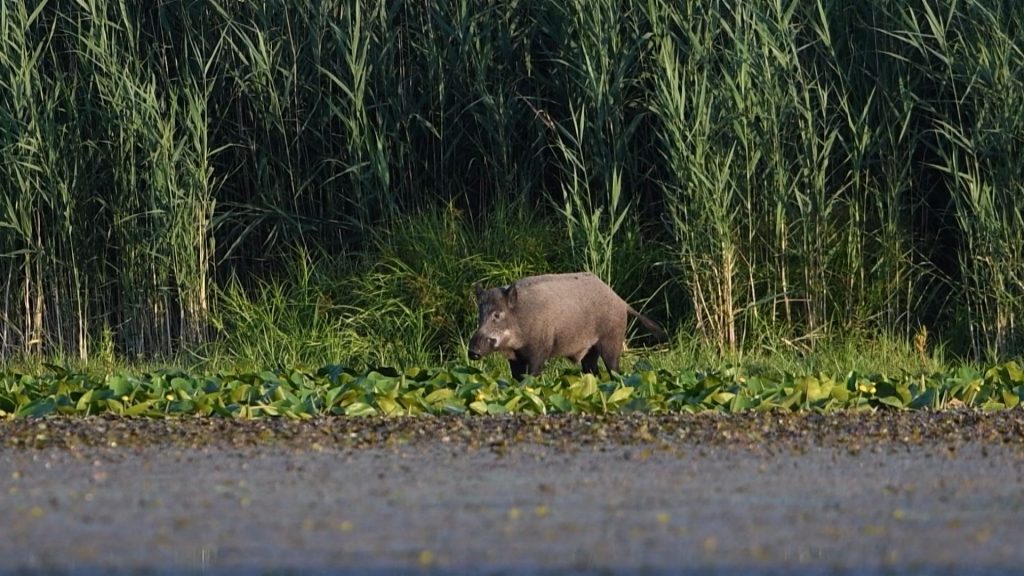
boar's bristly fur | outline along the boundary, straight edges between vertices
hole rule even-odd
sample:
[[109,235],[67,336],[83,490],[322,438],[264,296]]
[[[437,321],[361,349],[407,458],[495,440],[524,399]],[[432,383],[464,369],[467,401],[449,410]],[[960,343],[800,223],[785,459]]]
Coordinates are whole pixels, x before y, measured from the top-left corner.
[[662,340],[666,337],[664,331],[653,321],[634,310],[608,286],[593,274],[581,272],[534,276],[521,279],[509,285],[486,289],[477,284],[475,288],[478,307],[478,327],[470,340],[468,354],[471,359],[476,360],[496,351],[508,359],[513,377],[518,380],[525,374],[539,375],[548,358],[564,357],[580,363],[585,373],[598,373],[598,358],[602,359],[608,371],[618,371],[628,317],[635,316],[646,329]]

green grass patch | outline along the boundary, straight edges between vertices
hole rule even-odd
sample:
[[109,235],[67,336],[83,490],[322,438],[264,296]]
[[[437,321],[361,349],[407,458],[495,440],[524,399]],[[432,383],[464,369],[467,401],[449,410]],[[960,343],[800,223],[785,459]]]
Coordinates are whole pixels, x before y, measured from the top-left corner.
[[633,373],[603,377],[584,375],[575,370],[518,383],[473,367],[457,366],[441,369],[410,368],[403,371],[387,368],[356,370],[340,365],[327,365],[315,371],[223,371],[200,374],[180,370],[120,371],[104,374],[69,371],[53,364],[38,373],[0,372],[0,417],[7,419],[58,415],[75,416],[110,414],[131,417],[215,416],[236,418],[394,415],[605,413],[638,411],[646,413],[769,410],[798,411],[941,409],[964,407],[995,411],[1017,407],[1024,392],[1024,371],[1015,361],[980,369],[967,366],[947,371],[891,375],[853,371],[842,373],[810,373],[770,372],[742,366],[729,366],[711,371],[654,369],[639,363]]

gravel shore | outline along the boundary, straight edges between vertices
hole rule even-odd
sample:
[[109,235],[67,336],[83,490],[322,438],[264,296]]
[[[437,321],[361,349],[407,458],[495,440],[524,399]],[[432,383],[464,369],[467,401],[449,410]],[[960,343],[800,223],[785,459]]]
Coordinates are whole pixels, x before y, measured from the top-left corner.
[[240,573],[623,574],[702,573],[872,574],[895,573],[962,574],[1016,573],[1024,563],[1024,410],[987,414],[967,411],[733,415],[486,417],[234,421],[219,419],[137,420],[110,418],[19,420],[0,424],[0,573]]

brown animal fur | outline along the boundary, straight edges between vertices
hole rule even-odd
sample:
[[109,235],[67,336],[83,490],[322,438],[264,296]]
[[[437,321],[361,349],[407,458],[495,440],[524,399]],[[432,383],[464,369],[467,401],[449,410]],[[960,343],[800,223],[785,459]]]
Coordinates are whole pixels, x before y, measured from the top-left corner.
[[580,363],[584,372],[597,374],[599,356],[609,371],[618,371],[628,316],[635,316],[651,333],[664,340],[666,334],[658,325],[632,308],[609,287],[592,273],[576,273],[543,275],[524,278],[510,285],[484,290],[478,283],[475,287],[479,311],[478,326],[469,343],[469,357],[475,360],[494,352],[502,353],[509,361],[512,376],[518,380],[526,373],[536,376],[540,374],[546,361],[553,357],[564,357]]

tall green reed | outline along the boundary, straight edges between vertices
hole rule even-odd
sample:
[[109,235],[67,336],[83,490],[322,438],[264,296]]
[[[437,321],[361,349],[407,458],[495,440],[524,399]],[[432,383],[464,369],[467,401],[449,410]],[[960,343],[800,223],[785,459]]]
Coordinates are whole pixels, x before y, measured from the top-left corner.
[[774,2],[742,5],[708,1],[677,10],[672,3],[648,3],[654,45],[651,110],[658,121],[659,146],[667,168],[659,182],[668,200],[668,215],[684,280],[693,297],[697,329],[723,350],[734,350],[783,328],[800,349],[812,349],[815,340],[833,331],[879,327],[892,331],[915,314],[921,301],[892,295],[916,291],[927,271],[920,264],[904,224],[908,201],[903,197],[912,185],[911,174],[898,160],[909,162],[914,143],[906,133],[886,126],[907,126],[907,93],[879,96],[870,74],[889,74],[888,69],[867,69],[881,55],[863,47],[872,37],[874,23],[854,11],[839,11],[829,3]]
[[[195,77],[179,75],[146,51],[147,44],[132,6],[92,0],[67,11],[59,2],[39,2],[29,14],[25,3],[5,3],[0,19],[4,28],[2,92],[10,122],[5,122],[2,140],[12,162],[3,176],[5,228],[18,233],[3,236],[5,275],[17,286],[24,306],[14,313],[7,298],[4,315],[9,319],[20,318],[19,347],[6,321],[3,354],[28,353],[85,358],[104,331],[113,328],[121,337],[122,352],[131,357],[170,353],[179,345],[201,342],[204,337],[212,256],[211,221],[214,207],[205,103],[209,92],[197,88]],[[183,79],[182,89],[171,85]]]
[[[462,327],[435,329],[425,303],[390,292],[389,277],[414,277],[382,235],[403,236],[417,220],[448,210],[464,211],[471,240],[456,249],[421,238],[449,229],[437,224],[420,233],[421,244],[448,251],[426,268],[447,271],[445,285],[542,269],[517,263],[519,250],[572,252],[546,269],[590,268],[631,297],[647,297],[673,273],[656,306],[666,319],[692,316],[699,335],[723,352],[784,346],[804,354],[837,334],[884,334],[908,339],[923,325],[977,357],[1020,351],[1020,179],[1021,7],[993,0],[875,0],[859,3],[599,0],[595,2],[296,0],[271,3],[178,0],[156,3],[50,0],[39,3],[12,1],[0,5],[0,144],[6,161],[0,167],[0,353],[87,357],[113,340],[119,354],[132,357],[168,355],[203,345],[219,302],[241,315],[243,295],[273,307],[267,282],[294,274],[297,253],[339,254],[380,277],[361,289],[406,307],[410,323],[410,348],[450,351]],[[541,211],[532,240],[502,222],[516,202]],[[509,250],[483,264],[473,255],[505,233]],[[337,313],[355,319],[361,311],[338,307]]]
[[561,169],[560,195],[553,194],[553,199],[566,224],[570,241],[583,266],[614,285],[624,272],[616,269],[615,249],[622,241],[631,207],[629,189],[636,162],[630,158],[632,142],[643,108],[639,98],[639,57],[645,42],[637,18],[621,0],[602,0],[595,2],[571,1],[551,10],[537,21],[555,47],[551,56],[554,68],[550,81],[558,84],[549,88],[561,101],[561,118],[546,117]]
[[45,200],[37,192],[44,187],[47,170],[46,161],[53,156],[46,148],[45,132],[53,125],[53,98],[44,84],[38,67],[46,44],[45,32],[28,33],[41,14],[39,8],[30,12],[26,5],[9,5],[5,3],[0,8],[0,27],[3,33],[3,49],[0,61],[2,73],[3,105],[0,109],[4,128],[0,142],[3,157],[4,199],[0,246],[7,265],[4,295],[2,343],[5,350],[18,347],[29,353],[37,353],[42,349],[45,283],[44,274],[43,230],[40,215]]
[[958,253],[959,278],[957,311],[967,316],[963,322],[973,355],[994,359],[1021,349],[1020,325],[1024,310],[1024,243],[1020,242],[1024,224],[1024,168],[1019,159],[1024,131],[1024,51],[1020,39],[1024,10],[1017,4],[992,4],[975,0],[943,0],[899,8],[894,14],[901,24],[893,33],[907,51],[905,58],[911,70],[927,79],[915,93],[917,106],[931,121],[925,138],[936,154],[935,167],[944,174],[962,246]]

